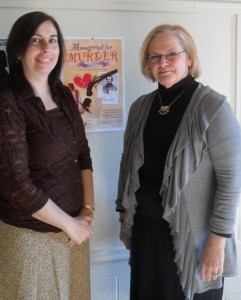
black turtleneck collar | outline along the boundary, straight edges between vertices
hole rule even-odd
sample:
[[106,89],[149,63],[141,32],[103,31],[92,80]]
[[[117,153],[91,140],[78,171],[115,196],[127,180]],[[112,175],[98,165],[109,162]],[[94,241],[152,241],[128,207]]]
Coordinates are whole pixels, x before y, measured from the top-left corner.
[[168,102],[173,100],[176,97],[183,91],[186,89],[190,88],[194,84],[195,80],[191,75],[189,75],[184,78],[169,88],[166,88],[159,83],[158,82],[158,87],[160,95],[161,95],[162,101],[168,103]]

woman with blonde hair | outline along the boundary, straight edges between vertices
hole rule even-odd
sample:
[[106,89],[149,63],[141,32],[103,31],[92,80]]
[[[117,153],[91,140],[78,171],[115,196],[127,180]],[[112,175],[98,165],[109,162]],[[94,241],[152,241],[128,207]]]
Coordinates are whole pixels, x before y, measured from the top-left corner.
[[165,24],[156,27],[148,34],[141,47],[141,65],[143,76],[157,83],[157,89],[150,93],[140,97],[131,105],[124,137],[124,147],[121,161],[116,209],[120,214],[120,238],[130,251],[131,281],[130,300],[154,299],[159,300],[222,300],[224,278],[236,275],[237,269],[237,257],[235,247],[234,226],[241,184],[241,133],[240,126],[225,96],[197,81],[200,71],[196,47],[193,39],[186,29],[178,25]]

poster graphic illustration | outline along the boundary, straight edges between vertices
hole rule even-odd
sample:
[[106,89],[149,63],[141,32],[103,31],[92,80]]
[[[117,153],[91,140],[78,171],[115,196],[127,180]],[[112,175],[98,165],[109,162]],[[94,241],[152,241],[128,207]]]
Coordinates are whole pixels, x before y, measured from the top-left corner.
[[0,39],[0,81],[1,83],[2,77],[3,79],[8,72],[7,58],[6,49],[6,44],[7,40],[5,39]]
[[86,132],[115,131],[122,130],[124,125],[124,118],[123,114],[124,110],[123,89],[122,47],[122,38],[65,38],[66,56],[63,72],[63,82],[70,88],[78,106],[84,122]]

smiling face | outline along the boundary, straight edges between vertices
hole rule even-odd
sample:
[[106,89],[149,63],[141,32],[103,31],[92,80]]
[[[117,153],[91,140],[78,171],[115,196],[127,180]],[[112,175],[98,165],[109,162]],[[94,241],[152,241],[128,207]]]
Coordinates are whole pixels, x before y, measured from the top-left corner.
[[56,29],[51,21],[44,21],[38,28],[35,33],[31,38],[28,46],[24,55],[20,58],[23,69],[24,74],[26,78],[30,81],[35,78],[39,78],[39,76],[47,78],[50,72],[53,70],[57,63],[59,55],[59,49],[57,33]]
[[[150,60],[150,69],[153,76],[156,81],[167,88],[169,88],[182,79],[186,77],[189,73],[189,68],[192,62],[188,54],[184,50],[182,46],[177,38],[174,34],[162,34],[154,38],[150,44],[149,49],[149,53],[150,57],[159,57],[160,59],[156,59]],[[173,54],[177,57],[173,59]],[[167,56],[167,54],[171,54]],[[179,53],[176,55],[174,54]]]

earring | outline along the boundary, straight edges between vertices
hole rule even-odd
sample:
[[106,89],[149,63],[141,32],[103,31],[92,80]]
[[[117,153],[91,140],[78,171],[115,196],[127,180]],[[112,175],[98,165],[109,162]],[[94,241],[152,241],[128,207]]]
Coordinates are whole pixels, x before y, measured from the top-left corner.
[[16,59],[16,63],[19,64],[20,62],[20,57],[19,57]]

